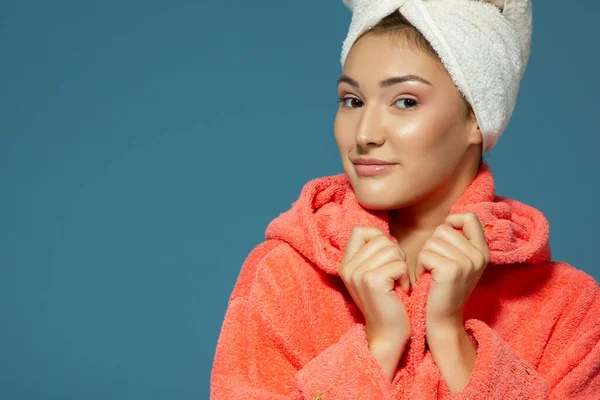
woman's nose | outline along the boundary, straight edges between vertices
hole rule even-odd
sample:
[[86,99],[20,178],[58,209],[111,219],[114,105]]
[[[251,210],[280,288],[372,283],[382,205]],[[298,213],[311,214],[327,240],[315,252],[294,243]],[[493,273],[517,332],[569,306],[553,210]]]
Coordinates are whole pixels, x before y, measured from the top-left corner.
[[366,107],[358,127],[355,139],[358,146],[364,149],[374,146],[381,146],[385,141],[385,136],[381,122],[381,118],[378,114],[377,110],[367,110]]

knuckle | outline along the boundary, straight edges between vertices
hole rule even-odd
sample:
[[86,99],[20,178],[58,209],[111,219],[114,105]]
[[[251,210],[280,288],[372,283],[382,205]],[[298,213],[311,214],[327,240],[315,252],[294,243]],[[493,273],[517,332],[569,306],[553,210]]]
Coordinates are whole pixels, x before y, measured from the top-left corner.
[[476,262],[477,261],[474,261],[470,258],[466,256],[464,256],[463,259],[464,259],[463,263],[466,267],[467,269],[471,270],[477,267]]
[[488,261],[489,261],[491,257],[491,253],[489,248],[486,243],[482,252],[484,256],[484,258]]
[[447,265],[449,266],[448,270],[448,274],[452,280],[458,280],[462,275],[462,270],[458,264],[457,262],[452,261]]
[[349,276],[348,277],[348,282],[352,285],[357,286],[361,277],[361,275],[355,271]]
[[377,236],[384,233],[381,230],[374,227],[366,226],[358,226],[359,232],[363,234],[371,233],[373,236]]
[[372,271],[369,271],[363,275],[363,282],[366,287],[372,289],[377,288],[379,285],[380,279],[378,275],[380,275],[374,270],[370,270]]
[[425,264],[428,256],[428,250],[425,249],[418,253],[417,258],[417,263]]
[[441,234],[445,232],[447,227],[448,229],[449,227],[445,224],[439,224],[434,231],[434,234]]
[[346,271],[341,269],[340,268],[339,274],[343,282],[349,282],[349,277]]
[[480,252],[481,259],[480,266],[483,267],[487,266],[487,265],[490,261],[490,256],[489,251],[486,250],[481,253]]
[[355,236],[360,235],[360,234],[364,228],[360,226],[356,226],[354,227],[353,227],[351,232],[351,236]]
[[427,250],[435,248],[438,243],[439,245],[439,239],[433,236],[429,238],[428,238],[425,243],[423,247],[424,250]]
[[383,250],[384,253],[387,259],[391,260],[395,260],[396,259],[400,260],[401,254],[397,246],[395,246],[389,245],[391,246],[386,246]]
[[393,264],[395,268],[398,272],[406,272],[408,269],[408,265],[406,261],[402,260],[398,261],[395,261]]
[[478,252],[475,256],[474,265],[475,268],[479,268],[483,266],[485,263],[485,257],[483,253]]
[[373,238],[371,242],[372,242],[377,245],[381,244],[385,244],[385,243],[390,240],[382,233],[379,234]]
[[429,243],[434,244],[439,244],[441,243],[441,239],[437,237],[433,236],[428,239],[428,241]]

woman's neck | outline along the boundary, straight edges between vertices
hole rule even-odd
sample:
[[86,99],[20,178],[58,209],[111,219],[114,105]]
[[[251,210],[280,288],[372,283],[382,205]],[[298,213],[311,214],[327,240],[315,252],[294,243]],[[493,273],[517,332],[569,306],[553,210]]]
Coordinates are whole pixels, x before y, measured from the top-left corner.
[[452,174],[451,178],[416,204],[399,209],[389,211],[389,225],[391,235],[397,239],[398,243],[407,255],[408,267],[411,274],[411,281],[414,282],[414,272],[416,268],[416,259],[423,246],[438,226],[442,224],[454,205],[466,191],[477,175],[478,171],[478,168],[460,168]]

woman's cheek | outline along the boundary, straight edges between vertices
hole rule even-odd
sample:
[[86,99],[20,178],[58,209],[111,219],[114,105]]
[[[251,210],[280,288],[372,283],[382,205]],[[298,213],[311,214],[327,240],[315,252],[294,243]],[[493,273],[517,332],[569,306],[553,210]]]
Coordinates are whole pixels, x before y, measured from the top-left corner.
[[392,131],[393,133],[389,139],[393,144],[394,147],[399,151],[401,150],[403,154],[409,154],[412,152],[420,152],[421,149],[428,147],[428,143],[430,140],[431,132],[430,122],[429,124],[424,116],[416,116],[411,118],[406,118],[402,121],[397,121]]

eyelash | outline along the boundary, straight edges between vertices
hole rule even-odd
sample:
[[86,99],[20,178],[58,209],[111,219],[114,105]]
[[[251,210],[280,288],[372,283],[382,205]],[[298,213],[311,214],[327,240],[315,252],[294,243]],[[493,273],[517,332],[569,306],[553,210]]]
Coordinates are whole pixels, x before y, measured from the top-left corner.
[[[340,105],[345,108],[352,109],[357,108],[355,107],[348,107],[344,104],[346,100],[351,100],[349,99],[360,101],[360,100],[354,97],[339,97],[337,100],[338,106]],[[402,99],[398,99],[395,103],[399,102],[400,101],[411,101],[415,103],[414,105],[409,107],[404,108],[400,108],[398,109],[405,110],[411,110],[417,107],[419,104],[417,101],[411,98],[400,98]]]

